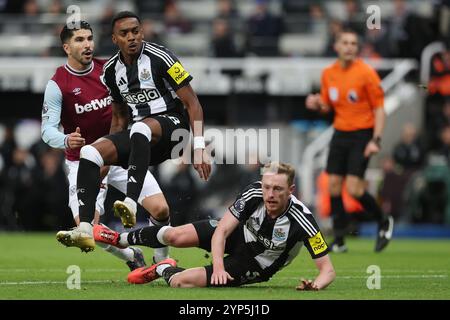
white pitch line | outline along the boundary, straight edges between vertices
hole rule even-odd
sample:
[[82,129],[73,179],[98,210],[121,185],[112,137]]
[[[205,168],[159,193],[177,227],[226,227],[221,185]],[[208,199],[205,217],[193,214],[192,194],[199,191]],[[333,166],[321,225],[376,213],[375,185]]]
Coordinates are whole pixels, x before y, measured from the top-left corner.
[[[416,279],[439,278],[448,278],[448,275],[441,275],[436,274],[432,275],[395,275],[381,276],[381,278],[396,279]],[[0,286],[15,285],[34,285],[57,284],[66,284],[66,281],[25,281],[21,282],[0,282]],[[115,280],[82,280],[81,282],[82,284],[105,283],[120,283],[125,281]],[[368,276],[337,276],[337,279],[343,279],[347,280],[352,279],[366,279]],[[276,277],[279,279],[295,280],[299,280],[299,277]]]

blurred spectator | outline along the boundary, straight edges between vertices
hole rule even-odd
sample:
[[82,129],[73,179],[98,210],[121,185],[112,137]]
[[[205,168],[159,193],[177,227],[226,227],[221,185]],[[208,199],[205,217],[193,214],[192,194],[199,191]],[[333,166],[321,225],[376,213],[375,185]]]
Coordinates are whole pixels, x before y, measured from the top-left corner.
[[40,13],[39,6],[37,2],[37,0],[26,0],[23,6],[23,12],[26,18],[27,17],[35,17]]
[[13,128],[11,125],[6,125],[5,128],[4,136],[2,144],[0,146],[0,153],[3,159],[4,168],[7,168],[11,166],[13,161],[13,153],[16,147],[16,143],[14,139],[14,135]]
[[162,187],[170,209],[170,218],[172,226],[177,226],[194,221],[199,220],[199,214],[194,206],[196,200],[199,193],[198,192],[194,177],[191,172],[191,165],[181,163],[176,168],[176,172],[172,177],[169,182]]
[[148,16],[161,17],[164,12],[164,11],[166,0],[134,0],[136,8],[137,8],[136,12],[142,16]]
[[406,171],[414,171],[420,168],[423,163],[424,157],[424,151],[419,141],[416,127],[412,123],[408,123],[403,126],[401,141],[394,147],[393,156],[397,164],[398,164]]
[[217,3],[217,17],[228,21],[229,23],[234,21],[238,19],[239,15],[237,9],[236,9],[234,1],[230,0],[218,0]]
[[[68,205],[67,179],[63,167],[63,162],[64,156],[62,150],[48,148],[39,155],[39,165],[33,171],[34,188],[33,193],[37,193],[34,199],[34,206],[38,208],[41,216],[41,220],[38,228],[43,229],[48,229],[53,230],[70,226],[73,224]],[[36,210],[26,214],[28,220],[30,214],[36,215]],[[22,214],[22,221],[25,214]],[[38,226],[33,226],[34,229]]]
[[159,34],[156,29],[155,24],[151,19],[145,18],[147,19],[142,20],[142,26],[144,34],[144,40],[155,43],[163,46],[163,42]]
[[35,165],[35,160],[27,150],[18,148],[13,151],[12,165],[5,170],[5,176],[4,180],[5,186],[3,191],[4,195],[4,202],[2,206],[3,213],[7,221],[17,223],[26,230],[32,230],[41,223],[39,207],[35,207],[36,191],[40,188],[34,184],[32,171]]
[[230,28],[227,20],[220,18],[218,18],[213,21],[213,25],[212,46],[213,56],[218,57],[235,57],[239,56],[238,52],[236,48],[233,36],[230,31]]
[[372,43],[368,42],[364,42],[361,47],[359,56],[365,59],[378,60],[382,58],[380,54],[375,50],[375,48]]
[[321,36],[326,33],[326,25],[325,14],[322,7],[320,3],[312,3],[309,7],[309,16],[310,20],[308,24],[310,34],[311,33],[316,34]]
[[2,13],[11,14],[16,14],[23,13],[24,9],[24,5],[26,1],[27,0],[3,0],[1,3],[2,5],[0,9]]
[[95,43],[95,54],[99,56],[110,57],[118,51],[117,47],[113,43],[111,38],[112,32],[111,22],[116,12],[115,8],[112,4],[108,4],[103,10],[99,23],[100,32],[98,34],[98,40],[99,41],[95,40],[97,36],[96,34],[94,38]]
[[387,36],[387,27],[383,25],[378,29],[375,28],[373,29],[366,28],[365,39],[365,43],[369,43],[373,47],[373,51],[378,55],[382,57],[389,57],[389,42]]
[[342,22],[338,20],[334,19],[333,19],[329,21],[328,28],[328,40],[323,55],[326,57],[335,57],[336,55],[336,51],[334,50],[334,46],[337,36],[344,28]]
[[275,56],[279,55],[278,45],[278,41],[283,29],[280,17],[276,17],[269,11],[268,4],[268,0],[255,0],[255,4],[254,13],[252,14],[247,22],[248,28],[248,36],[247,40],[248,52],[249,52],[258,56]]
[[52,0],[47,10],[47,12],[53,15],[55,15],[64,14],[65,12],[62,2],[59,0]]
[[407,4],[405,0],[394,0],[394,14],[390,21],[389,28],[390,51],[392,57],[411,58],[419,59],[423,48],[435,38],[435,37],[428,22],[415,14],[407,8]]
[[397,220],[403,215],[404,206],[403,195],[404,190],[409,177],[404,174],[396,168],[394,161],[391,157],[385,157],[382,161],[383,179],[379,187],[378,196],[383,212],[392,216]]
[[177,5],[176,1],[168,1],[165,8],[164,13],[164,20],[166,32],[169,34],[182,34],[190,32],[192,30],[192,26],[190,22],[184,18],[179,9]]
[[447,162],[448,166],[450,166],[450,125],[449,125],[445,127],[441,130],[440,138],[441,136],[441,145],[437,153],[443,156],[444,156]]
[[446,43],[446,48],[444,51],[433,56],[431,64],[431,74],[430,81],[428,85],[429,95],[438,95],[450,98],[450,36]]
[[200,191],[201,197],[198,201],[198,205],[202,211],[200,218],[205,218],[209,217],[214,218],[220,218],[225,210],[232,204],[237,195],[237,192],[252,182],[260,180],[259,164],[251,165],[225,164],[220,165],[216,165],[213,169],[213,173],[204,188]]
[[366,27],[365,22],[364,15],[358,2],[354,0],[345,0],[344,3],[345,11],[347,15],[346,20],[344,24],[345,28],[348,28],[355,31],[359,36],[364,36]]

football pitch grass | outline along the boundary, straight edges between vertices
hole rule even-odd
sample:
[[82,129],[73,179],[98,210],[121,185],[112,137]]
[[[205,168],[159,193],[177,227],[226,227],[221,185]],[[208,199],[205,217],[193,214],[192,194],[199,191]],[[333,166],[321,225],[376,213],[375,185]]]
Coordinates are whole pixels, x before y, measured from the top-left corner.
[[[169,288],[161,278],[147,285],[131,285],[126,282],[128,268],[124,263],[98,247],[89,254],[81,253],[78,248],[65,248],[55,240],[55,233],[0,233],[0,299],[83,299],[112,299],[125,300],[129,299],[174,300],[305,300],[338,299],[352,300],[379,299],[402,300],[423,299],[430,300],[450,299],[450,240],[394,239],[383,253],[373,253],[374,239],[348,239],[349,253],[330,255],[338,276],[330,287],[325,290],[317,292],[301,292],[294,289],[301,277],[313,279],[318,272],[305,247],[293,262],[267,282],[238,288],[211,288],[177,289]],[[211,257],[204,250],[194,249],[171,249],[171,256],[177,260],[182,267],[191,267],[202,266],[210,263]],[[81,288],[69,290],[67,286],[67,280],[70,275],[66,270],[74,264],[81,269]],[[377,284],[373,278],[367,279],[373,274],[373,270],[368,274],[368,266],[379,266],[381,272],[380,289],[368,290],[367,283]],[[146,260],[151,261],[152,249],[143,247]]]

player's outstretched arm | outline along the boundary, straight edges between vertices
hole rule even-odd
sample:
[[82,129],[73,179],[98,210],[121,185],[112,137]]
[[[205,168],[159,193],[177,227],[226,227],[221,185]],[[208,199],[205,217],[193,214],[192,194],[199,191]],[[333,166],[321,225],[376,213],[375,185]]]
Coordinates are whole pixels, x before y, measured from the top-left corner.
[[236,219],[229,210],[228,210],[220,221],[213,235],[211,242],[211,251],[213,258],[213,273],[211,277],[211,285],[224,285],[230,280],[234,280],[226,270],[225,271],[223,260],[225,248],[226,239],[239,224],[239,220]]
[[204,125],[203,118],[203,111],[197,96],[190,84],[182,87],[176,91],[178,96],[186,107],[189,114],[190,124],[193,131],[194,141],[194,167],[199,174],[200,178],[206,181],[209,177],[211,172],[211,165],[210,160],[205,150],[205,145],[203,135],[203,129]]
[[335,271],[328,254],[324,256],[314,260],[317,267],[319,271],[319,274],[314,281],[310,280],[302,279],[299,284],[295,289],[304,291],[313,290],[320,290],[325,288],[334,281],[336,275]]

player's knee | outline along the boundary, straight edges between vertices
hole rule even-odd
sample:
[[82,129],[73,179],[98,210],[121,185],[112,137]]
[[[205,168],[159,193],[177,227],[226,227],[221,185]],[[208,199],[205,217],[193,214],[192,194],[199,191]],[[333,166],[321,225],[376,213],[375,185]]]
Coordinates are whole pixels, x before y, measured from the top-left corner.
[[151,214],[151,216],[155,219],[159,221],[163,221],[168,219],[169,215],[169,208],[167,203],[158,203],[152,207]]
[[142,122],[137,122],[133,124],[130,131],[130,137],[131,139],[132,135],[136,133],[144,135],[148,140],[149,141],[151,141],[152,137],[152,132],[149,126]]
[[84,145],[80,150],[80,159],[85,159],[90,161],[94,163],[100,167],[104,165],[104,161],[102,156],[98,150],[94,147],[91,145]]
[[181,246],[183,243],[183,236],[182,232],[179,231],[178,228],[170,228],[165,232],[163,238],[166,244],[170,246],[177,247]]

